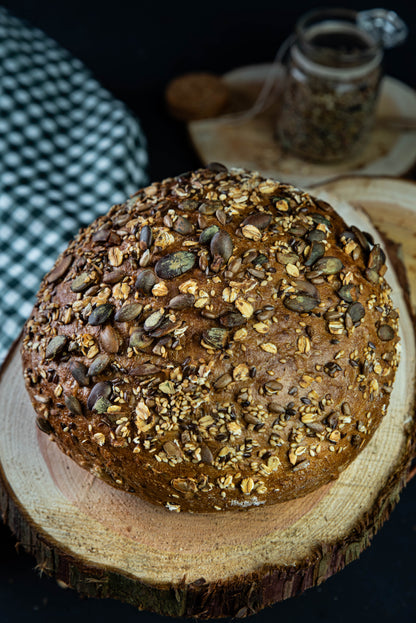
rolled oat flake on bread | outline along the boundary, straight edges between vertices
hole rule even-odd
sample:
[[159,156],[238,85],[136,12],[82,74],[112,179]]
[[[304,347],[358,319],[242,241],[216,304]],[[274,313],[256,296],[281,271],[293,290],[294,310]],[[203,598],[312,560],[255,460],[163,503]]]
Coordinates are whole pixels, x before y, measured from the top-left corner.
[[150,185],[82,230],[57,260],[55,267],[43,280],[32,315],[26,323],[22,351],[26,386],[43,429],[72,460],[112,485],[173,511],[212,512],[272,504],[300,497],[337,478],[368,443],[386,412],[398,362],[398,318],[385,277],[385,254],[372,237],[354,226],[348,226],[329,204],[291,186],[248,171],[213,165]]

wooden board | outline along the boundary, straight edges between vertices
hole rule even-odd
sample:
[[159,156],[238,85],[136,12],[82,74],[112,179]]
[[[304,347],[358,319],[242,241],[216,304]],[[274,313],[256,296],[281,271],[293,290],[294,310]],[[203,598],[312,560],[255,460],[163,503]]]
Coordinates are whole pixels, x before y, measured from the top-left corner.
[[[198,617],[245,616],[279,600],[287,598],[323,581],[359,555],[393,508],[405,483],[414,448],[413,391],[415,376],[415,349],[414,330],[404,294],[389,258],[389,276],[395,302],[401,313],[402,358],[388,413],[368,446],[335,482],[303,498],[275,506],[210,515],[176,514],[144,502],[135,497],[110,487],[88,474],[59,452],[54,444],[34,426],[35,415],[24,389],[18,347],[11,353],[3,369],[0,381],[0,476],[0,510],[21,543],[37,557],[38,567],[87,595],[118,598],[142,608],[169,615]],[[402,182],[393,181],[394,189],[390,195],[386,186],[379,197],[369,196],[354,181],[354,200],[378,215],[378,205],[390,212],[399,238],[407,238],[409,228],[416,237],[415,222],[416,211],[407,194],[415,195],[411,183],[401,194]],[[380,239],[368,218],[360,209],[333,200],[348,224],[356,224]],[[413,216],[411,224],[397,217],[402,209]],[[416,292],[415,273],[411,270],[411,285]],[[329,189],[335,197],[339,188],[334,184]]]
[[[307,162],[284,151],[275,136],[279,105],[278,92],[283,73],[281,66],[259,65],[240,68],[222,76],[230,90],[231,98],[229,113],[233,114],[250,108],[270,71],[274,71],[277,87],[275,104],[257,116],[244,120],[226,117],[189,122],[188,129],[193,144],[203,164],[218,161],[229,167],[236,166],[258,171],[263,174],[303,187],[323,182],[335,177],[353,173],[363,175],[385,175],[404,176],[412,169],[416,161],[416,94],[410,87],[391,77],[384,77],[382,84],[376,122],[367,146],[355,157],[336,164],[319,164]],[[413,130],[390,125],[392,118],[405,123],[406,119],[413,120]]]

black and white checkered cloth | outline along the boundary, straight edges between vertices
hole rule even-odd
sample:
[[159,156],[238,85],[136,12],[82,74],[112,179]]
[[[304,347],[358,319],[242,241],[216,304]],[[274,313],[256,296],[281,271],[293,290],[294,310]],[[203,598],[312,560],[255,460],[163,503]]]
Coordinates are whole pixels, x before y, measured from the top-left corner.
[[100,86],[83,64],[40,31],[25,24],[0,7],[0,365],[31,310],[41,278],[52,266],[59,253],[80,228],[108,210],[111,204],[120,202],[147,182],[147,156],[145,140],[138,122],[122,103]]

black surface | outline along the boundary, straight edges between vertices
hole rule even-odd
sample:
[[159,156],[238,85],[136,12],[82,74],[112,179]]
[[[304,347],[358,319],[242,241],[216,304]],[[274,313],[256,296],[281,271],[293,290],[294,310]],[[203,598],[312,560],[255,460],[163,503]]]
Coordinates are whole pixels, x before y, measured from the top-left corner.
[[[172,120],[165,111],[163,92],[167,82],[175,76],[189,71],[208,70],[220,73],[248,64],[271,61],[284,38],[290,33],[297,18],[314,4],[298,1],[282,4],[261,0],[234,2],[204,2],[197,0],[193,3],[124,2],[17,0],[3,2],[14,14],[41,28],[89,66],[103,85],[128,104],[139,117],[148,140],[151,179],[160,179],[198,166],[199,162],[190,145],[183,125]],[[359,559],[320,587],[308,590],[303,595],[266,609],[249,620],[258,623],[281,620],[293,623],[314,623],[320,621],[335,623],[399,621],[405,623],[416,622],[416,482],[412,481],[389,520]],[[84,600],[73,591],[60,589],[54,580],[39,576],[34,559],[15,548],[15,540],[6,527],[0,525],[0,623],[103,622],[147,620],[161,623],[167,619],[147,613],[139,613],[132,607],[110,600]],[[412,1],[390,4],[410,26],[410,34],[406,44],[385,54],[385,72],[416,88],[416,7]],[[354,8],[365,9],[379,6],[379,2],[354,4]],[[353,6],[338,1],[333,6]]]

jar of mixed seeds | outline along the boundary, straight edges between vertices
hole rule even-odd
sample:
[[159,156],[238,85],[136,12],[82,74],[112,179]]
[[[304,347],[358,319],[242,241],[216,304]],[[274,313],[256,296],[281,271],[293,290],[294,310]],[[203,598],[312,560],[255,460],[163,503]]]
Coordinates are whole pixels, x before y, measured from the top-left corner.
[[382,45],[370,32],[360,27],[357,12],[345,9],[323,9],[309,12],[298,21],[296,28],[296,33],[288,54],[286,78],[282,95],[280,116],[278,122],[278,136],[283,146],[304,159],[320,162],[336,161],[355,155],[365,144],[373,124],[381,75]]

